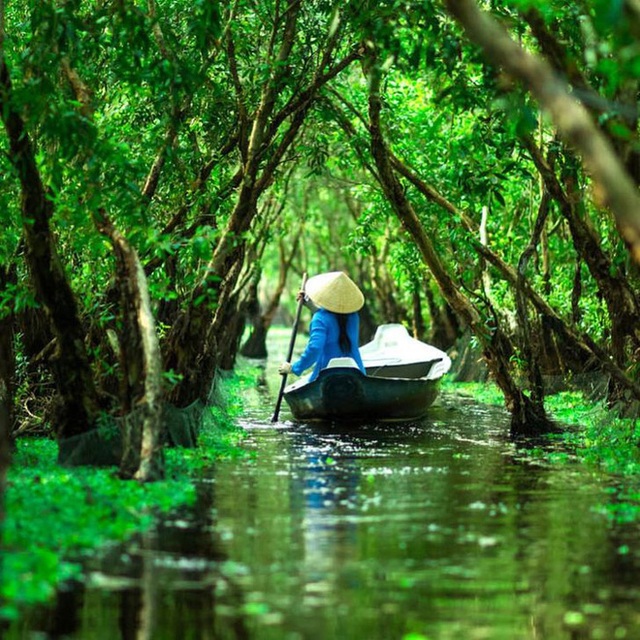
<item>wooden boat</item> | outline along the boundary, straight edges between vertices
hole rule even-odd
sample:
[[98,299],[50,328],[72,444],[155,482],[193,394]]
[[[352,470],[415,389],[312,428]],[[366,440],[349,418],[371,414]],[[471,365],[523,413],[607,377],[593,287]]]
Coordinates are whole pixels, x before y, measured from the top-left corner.
[[367,375],[363,375],[352,358],[333,358],[314,381],[309,382],[308,378],[302,378],[285,388],[284,397],[295,419],[303,421],[323,420],[330,421],[404,421],[422,418],[437,396],[440,379],[450,369],[451,362],[446,353],[410,337],[405,328],[398,324],[379,326],[373,341],[360,349]]

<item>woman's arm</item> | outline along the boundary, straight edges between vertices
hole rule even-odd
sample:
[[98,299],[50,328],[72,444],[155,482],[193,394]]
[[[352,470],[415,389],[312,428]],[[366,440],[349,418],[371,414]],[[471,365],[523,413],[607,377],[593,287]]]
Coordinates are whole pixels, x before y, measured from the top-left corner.
[[309,340],[305,349],[300,357],[292,366],[292,372],[299,375],[316,363],[325,346],[327,335],[327,328],[321,317],[322,313],[315,313],[311,320]]

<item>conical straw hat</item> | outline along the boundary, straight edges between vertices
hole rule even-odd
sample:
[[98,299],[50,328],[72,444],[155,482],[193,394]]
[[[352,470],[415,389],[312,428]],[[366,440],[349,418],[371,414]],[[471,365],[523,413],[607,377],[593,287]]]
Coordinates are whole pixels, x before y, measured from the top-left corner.
[[338,271],[319,274],[308,279],[305,288],[305,292],[316,305],[332,312],[345,314],[358,311],[364,304],[364,297],[358,286],[343,272]]

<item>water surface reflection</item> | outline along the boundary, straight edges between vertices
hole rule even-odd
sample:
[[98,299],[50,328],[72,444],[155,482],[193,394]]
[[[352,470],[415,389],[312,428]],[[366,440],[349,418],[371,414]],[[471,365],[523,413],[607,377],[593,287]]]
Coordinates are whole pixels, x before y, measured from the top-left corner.
[[88,582],[61,594],[57,608],[29,616],[6,637],[114,638],[383,639],[421,638],[510,639],[640,638],[640,551],[636,529],[611,526],[598,507],[609,498],[609,479],[578,465],[551,467],[528,462],[507,438],[507,417],[502,411],[447,397],[427,420],[407,425],[368,425],[341,430],[329,425],[271,424],[265,410],[257,408],[245,418],[254,458],[220,463],[199,486],[199,505],[91,567]]
[[[355,429],[291,425],[285,430],[256,429],[251,435],[262,459],[249,470],[225,465],[218,469],[218,525],[226,531],[229,553],[249,568],[244,589],[280,620],[272,632],[256,618],[252,627],[260,637],[345,638],[401,638],[414,632],[432,638],[607,638],[640,636],[637,540],[632,541],[632,552],[620,554],[620,539],[596,507],[607,499],[605,480],[578,466],[550,468],[526,462],[505,436],[507,418],[500,410],[456,402],[433,411],[429,419],[412,425],[370,425]],[[235,486],[233,500],[226,501],[221,486]],[[236,503],[251,505],[250,525]]]

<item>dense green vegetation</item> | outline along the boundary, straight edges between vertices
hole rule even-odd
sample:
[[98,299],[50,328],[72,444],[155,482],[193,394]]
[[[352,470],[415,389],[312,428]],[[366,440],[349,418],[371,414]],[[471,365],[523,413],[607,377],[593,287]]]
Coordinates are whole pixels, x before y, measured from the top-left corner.
[[[233,4],[162,2],[93,5],[79,1],[11,4],[3,13],[2,70],[3,138],[2,211],[3,386],[9,423],[50,428],[62,439],[90,430],[104,414],[113,416],[146,406],[150,439],[164,401],[182,407],[207,399],[216,370],[232,367],[248,312],[256,328],[258,353],[285,289],[294,291],[299,272],[346,268],[367,292],[366,330],[383,321],[406,321],[420,335],[448,347],[465,331],[474,335],[512,414],[515,431],[544,430],[542,373],[566,374],[595,369],[612,378],[612,400],[639,398],[633,377],[637,339],[636,202],[627,187],[638,179],[636,91],[639,70],[633,3],[593,3],[568,7],[559,3],[394,2]],[[162,475],[154,462],[141,469],[129,459],[122,474]]]
[[[125,540],[133,534],[149,528],[156,517],[194,499],[193,487],[182,482],[168,481],[143,485],[119,481],[111,469],[84,468],[79,470],[63,470],[56,463],[55,441],[39,438],[21,440],[15,455],[14,468],[9,475],[6,505],[8,514],[4,529],[4,543],[7,553],[3,557],[2,608],[0,618],[14,618],[22,606],[50,601],[58,583],[80,577],[82,557],[106,545]],[[37,512],[39,517],[26,516],[33,511]]]
[[225,408],[216,407],[206,419],[197,449],[172,449],[167,452],[167,479],[156,483],[131,483],[118,478],[117,468],[64,468],[57,464],[55,440],[42,437],[27,437],[18,440],[11,471],[8,476],[6,504],[7,514],[3,535],[2,574],[0,619],[12,619],[18,616],[22,607],[49,602],[59,584],[65,581],[82,578],[82,561],[149,529],[160,519],[169,517],[182,507],[192,505],[196,496],[193,482],[219,459],[246,455],[241,447],[243,432],[234,424],[241,409],[242,378],[234,377],[224,382]]
[[[547,383],[575,385],[585,373],[607,381],[603,407],[633,415],[638,402],[640,215],[640,149],[638,144],[639,16],[636,2],[493,0],[306,0],[290,2],[142,0],[132,2],[27,0],[0,4],[0,468],[0,488],[9,467],[12,441],[19,441],[17,461],[26,453],[21,439],[35,435],[57,439],[62,463],[71,443],[106,425],[121,425],[120,477],[147,481],[166,477],[167,406],[207,416],[220,372],[233,369],[237,352],[264,357],[266,333],[279,312],[286,319],[302,273],[344,268],[364,289],[363,340],[382,322],[404,322],[420,337],[484,364],[510,414],[514,436],[548,431]],[[612,421],[607,437],[585,436],[584,447],[595,451],[605,439],[630,452],[637,446],[636,427]],[[251,339],[241,344],[246,323],[252,326]]]

